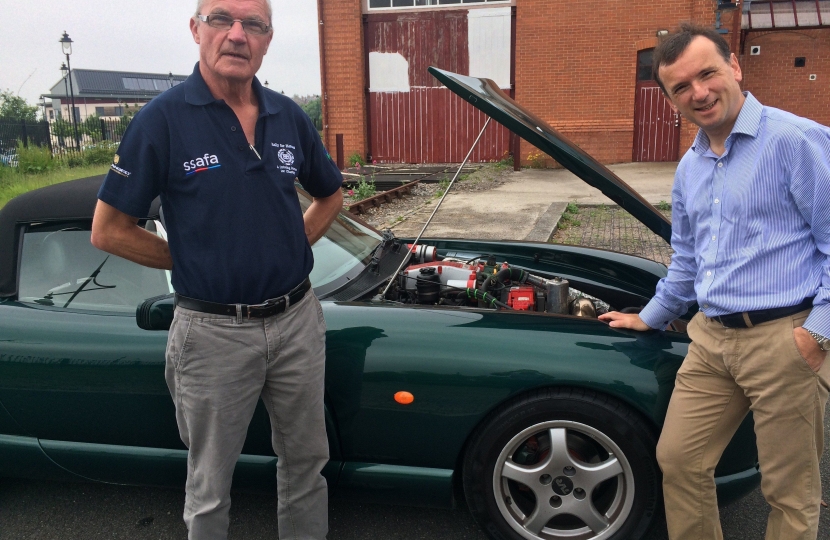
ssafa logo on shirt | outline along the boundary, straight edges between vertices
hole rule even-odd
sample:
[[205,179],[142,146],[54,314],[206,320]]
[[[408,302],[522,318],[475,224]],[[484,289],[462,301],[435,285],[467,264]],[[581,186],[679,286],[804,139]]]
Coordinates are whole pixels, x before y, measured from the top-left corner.
[[204,156],[198,157],[184,162],[183,165],[185,171],[188,176],[196,173],[220,167],[221,165],[216,155],[211,155],[206,153]]

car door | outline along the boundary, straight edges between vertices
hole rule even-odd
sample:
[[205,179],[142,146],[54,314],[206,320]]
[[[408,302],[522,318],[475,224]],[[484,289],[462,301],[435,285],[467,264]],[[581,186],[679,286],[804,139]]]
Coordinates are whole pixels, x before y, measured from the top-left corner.
[[[61,223],[29,225],[23,236],[17,301],[0,304],[0,401],[26,433],[37,438],[47,455],[66,468],[89,478],[124,482],[173,484],[183,481],[186,450],[180,439],[173,404],[164,379],[164,367],[167,332],[141,330],[135,323],[136,306],[146,298],[172,293],[169,272],[148,268],[98,250],[89,243],[90,223]],[[243,453],[259,457],[247,459],[255,471],[268,467],[272,480],[274,456],[270,442],[270,425],[261,404],[252,421]]]
[[89,244],[89,223],[56,223],[29,226],[24,232],[19,270],[19,293],[17,301],[3,304],[3,353],[0,365],[0,400],[25,431],[41,439],[119,445],[177,448],[181,446],[172,413],[173,407],[162,376],[166,335],[141,331],[135,324],[135,308],[143,298],[169,293],[171,289],[166,272],[143,267],[97,250]]

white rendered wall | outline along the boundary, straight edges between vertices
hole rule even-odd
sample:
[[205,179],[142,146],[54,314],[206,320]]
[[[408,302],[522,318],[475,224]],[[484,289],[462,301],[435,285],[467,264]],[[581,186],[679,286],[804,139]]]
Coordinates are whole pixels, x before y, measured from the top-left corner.
[[510,88],[511,7],[501,7],[500,8],[474,9],[468,11],[468,32],[469,76],[493,79],[501,89]]

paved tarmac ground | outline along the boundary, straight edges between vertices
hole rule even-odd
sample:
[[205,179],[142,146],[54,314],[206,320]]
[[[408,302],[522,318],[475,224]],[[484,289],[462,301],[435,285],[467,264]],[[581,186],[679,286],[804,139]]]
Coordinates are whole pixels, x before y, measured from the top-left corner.
[[[183,540],[188,536],[181,517],[184,500],[183,490],[6,479],[0,479],[0,540],[151,540]],[[330,503],[328,540],[489,540],[462,505],[456,509],[433,509],[367,504],[334,498]],[[231,513],[230,539],[277,540],[276,495],[234,492]],[[721,520],[726,540],[763,540],[769,507],[757,488],[748,497],[721,510]],[[821,465],[823,499],[830,501],[830,460],[827,451]],[[830,510],[822,508],[818,539],[830,539]],[[667,540],[664,522],[659,522],[646,540]],[[830,447],[830,416],[825,415],[825,448]]]

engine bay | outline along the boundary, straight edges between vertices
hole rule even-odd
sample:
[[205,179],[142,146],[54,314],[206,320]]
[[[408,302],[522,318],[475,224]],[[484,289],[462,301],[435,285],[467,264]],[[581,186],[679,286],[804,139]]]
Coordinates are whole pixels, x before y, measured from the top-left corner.
[[441,257],[434,246],[407,244],[411,256],[407,264],[393,278],[393,283],[388,288],[384,299],[406,304],[478,307],[499,310],[528,311],[561,314],[594,318],[613,309],[607,302],[574,288],[566,278],[535,275],[520,267],[512,266],[506,261],[500,261],[490,254],[469,259],[447,256]]

